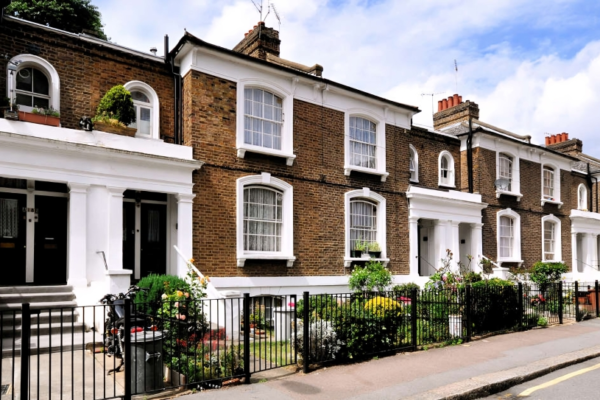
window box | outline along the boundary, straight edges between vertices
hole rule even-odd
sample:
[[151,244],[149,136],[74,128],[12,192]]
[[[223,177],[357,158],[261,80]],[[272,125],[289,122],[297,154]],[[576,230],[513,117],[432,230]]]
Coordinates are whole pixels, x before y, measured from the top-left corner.
[[117,125],[110,124],[99,121],[94,122],[94,129],[99,131],[116,134],[130,137],[134,137],[137,131],[136,128],[125,127]]
[[390,260],[389,258],[370,258],[366,259],[362,258],[344,257],[344,266],[347,268],[351,267],[352,263],[364,263],[368,261],[373,261],[380,262],[386,267]]
[[523,196],[523,194],[509,191],[501,190],[496,190],[496,197],[499,198],[500,198],[501,195],[517,197],[516,198],[519,203],[520,201]]
[[60,118],[46,115],[38,114],[31,113],[23,111],[19,111],[19,120],[24,122],[28,122],[45,125],[53,126],[57,127],[60,126]]
[[541,201],[541,205],[543,206],[546,204],[553,204],[558,205],[559,210],[562,207],[563,203],[563,202],[555,200],[554,198],[542,198]]

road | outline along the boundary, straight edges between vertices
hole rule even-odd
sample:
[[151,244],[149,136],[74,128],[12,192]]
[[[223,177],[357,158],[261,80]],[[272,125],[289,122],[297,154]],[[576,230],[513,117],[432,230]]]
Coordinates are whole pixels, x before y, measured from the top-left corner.
[[536,400],[540,399],[547,400],[562,400],[566,399],[577,400],[594,400],[600,398],[600,388],[597,383],[600,382],[600,358],[595,358],[583,363],[574,365],[554,372],[539,378],[514,387],[506,391],[484,398],[490,400],[498,400],[521,399]]

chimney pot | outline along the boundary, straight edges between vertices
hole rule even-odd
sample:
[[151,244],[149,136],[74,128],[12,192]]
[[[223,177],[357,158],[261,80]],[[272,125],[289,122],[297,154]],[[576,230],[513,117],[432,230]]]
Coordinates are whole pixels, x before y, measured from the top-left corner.
[[569,140],[569,134],[567,133],[563,133],[563,139],[564,141]]
[[254,24],[253,29],[256,29],[258,26],[259,25],[255,25]]
[[443,108],[441,109],[446,110],[448,107],[448,101],[447,99],[443,99],[442,102]]
[[450,108],[454,106],[454,100],[452,96],[451,96],[449,97],[448,98],[448,107]]
[[547,136],[545,138],[545,144],[547,147],[550,143],[550,138],[551,137]]
[[463,101],[462,100],[462,96],[458,96],[459,105],[460,103],[461,105]]
[[552,134],[554,135],[551,135],[550,140],[551,140],[551,144],[553,144],[557,143],[556,139],[556,135]]
[[247,37],[248,35],[247,31],[245,34],[244,32],[244,37]]
[[454,101],[454,105],[456,106],[460,104],[459,98],[458,94],[454,94],[453,97]]
[[443,109],[443,104],[442,100],[439,100],[438,103],[438,112],[442,111]]

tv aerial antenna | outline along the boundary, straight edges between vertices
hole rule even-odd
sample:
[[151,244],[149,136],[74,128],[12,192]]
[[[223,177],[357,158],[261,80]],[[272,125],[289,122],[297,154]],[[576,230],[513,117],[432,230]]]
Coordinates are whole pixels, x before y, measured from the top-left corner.
[[434,96],[437,95],[441,94],[445,94],[445,92],[438,92],[434,93],[422,93],[421,96],[431,96],[432,112],[432,116],[434,113]]
[[[251,0],[251,1],[259,13],[259,22],[265,22],[272,9],[277,19],[279,24],[279,31],[281,26],[281,19],[279,14],[276,9],[275,4],[268,0],[267,5],[266,13],[263,18],[263,14],[265,10],[263,0],[260,0],[259,4],[257,0]],[[259,30],[259,38],[261,32]]]

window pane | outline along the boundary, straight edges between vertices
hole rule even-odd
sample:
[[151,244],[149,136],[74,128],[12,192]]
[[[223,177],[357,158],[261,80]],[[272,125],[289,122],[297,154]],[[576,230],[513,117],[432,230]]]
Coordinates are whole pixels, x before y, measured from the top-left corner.
[[43,98],[34,97],[33,102],[35,107],[42,108],[46,109],[49,108],[49,99]]
[[359,166],[372,169],[376,168],[376,139],[375,124],[363,118],[355,117],[350,117],[350,161],[351,165]]
[[282,200],[282,193],[271,189],[256,187],[252,187],[244,189],[244,249],[250,251],[281,251]]
[[32,68],[22,68],[17,72],[16,77],[16,89],[21,90],[28,91],[32,91],[33,85],[32,86],[33,78]]
[[244,96],[245,94],[245,135],[244,139],[246,143],[258,146],[280,150],[281,148],[281,141],[282,109],[281,111],[282,100],[274,94],[258,89],[245,89]]
[[33,105],[33,97],[28,95],[17,93],[16,96],[16,104],[21,105],[32,107]]
[[45,95],[49,95],[49,85],[48,78],[40,71],[36,69],[33,69],[33,92]]
[[14,199],[0,199],[0,237],[9,238],[17,238],[18,236],[19,219],[18,204],[18,200]]
[[147,239],[149,243],[156,242],[160,242],[160,213],[158,210],[154,210],[150,209],[152,210],[148,210],[148,226]]
[[146,135],[150,135],[151,117],[151,109],[143,107],[140,107],[139,121],[138,126],[138,133],[140,133]]
[[131,96],[133,100],[147,103],[150,103],[150,100],[147,95],[140,91],[132,91],[131,94]]
[[350,204],[350,248],[354,249],[357,241],[372,243],[377,241],[377,226],[376,221],[377,209],[377,205],[371,202],[363,200],[352,200]]

